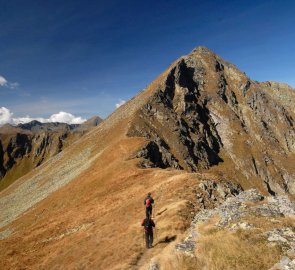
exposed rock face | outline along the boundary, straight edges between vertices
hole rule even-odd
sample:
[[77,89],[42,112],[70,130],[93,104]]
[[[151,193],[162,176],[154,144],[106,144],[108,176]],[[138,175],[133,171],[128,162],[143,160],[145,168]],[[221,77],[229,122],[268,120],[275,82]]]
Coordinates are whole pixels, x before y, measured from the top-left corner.
[[234,66],[228,63],[207,49],[200,46],[190,54],[181,58],[172,64],[162,81],[147,102],[138,112],[130,127],[128,135],[144,137],[149,141],[135,156],[143,158],[139,164],[143,167],[153,167],[182,169],[192,172],[208,169],[215,165],[223,169],[222,173],[230,172],[228,176],[234,175],[244,187],[256,186],[265,188],[271,194],[289,192],[295,194],[295,187],[294,183],[295,169],[290,166],[290,162],[295,161],[295,148],[294,109],[291,104],[295,102],[295,91],[286,85],[272,82],[260,83],[251,80]]
[[79,138],[92,127],[97,126],[102,120],[98,117],[94,117],[82,124],[69,125],[64,123],[41,123],[37,121],[33,121],[25,124],[20,124],[16,127],[6,125],[0,128],[0,190],[6,187],[12,182],[33,169],[39,166],[51,157],[59,153],[66,147],[75,141]]
[[199,185],[201,192],[200,192],[196,194],[198,202],[203,209],[215,207],[226,200],[228,198],[232,196],[235,196],[242,192],[243,190],[241,186],[232,182],[225,181],[217,182],[210,180],[203,180]]
[[201,94],[204,82],[204,69],[199,63],[186,61],[182,58],[179,63],[171,70],[162,89],[160,89],[153,95],[148,103],[141,109],[138,120],[130,130],[130,135],[144,136],[153,142],[148,144],[146,148],[147,154],[151,152],[149,148],[158,149],[152,153],[157,157],[138,155],[145,157],[157,167],[171,167],[180,169],[184,168],[190,171],[196,171],[200,168],[209,168],[209,166],[217,164],[222,161],[218,154],[221,146],[221,142],[216,130],[214,123],[209,115],[207,104],[207,97]]

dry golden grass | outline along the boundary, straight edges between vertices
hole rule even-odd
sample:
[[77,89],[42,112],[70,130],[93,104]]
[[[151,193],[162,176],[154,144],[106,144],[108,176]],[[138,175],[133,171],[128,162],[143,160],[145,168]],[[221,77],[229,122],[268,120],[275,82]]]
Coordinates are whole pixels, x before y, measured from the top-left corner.
[[202,269],[200,263],[200,261],[195,257],[186,256],[183,254],[175,254],[172,258],[172,256],[166,261],[162,264],[161,263],[161,268],[165,270],[172,270],[170,269],[177,270],[200,270]]
[[235,269],[244,270],[268,269],[279,260],[281,251],[279,247],[275,246],[269,246],[266,239],[261,236],[259,236],[251,231],[241,231],[231,232],[223,230],[211,232],[202,236],[199,241],[198,254],[198,260],[199,264],[202,268],[200,269],[225,270],[231,270]]
[[220,229],[214,226],[217,220],[217,217],[211,219],[208,223],[204,223],[198,227],[198,230],[201,235],[198,240],[197,245],[197,249],[194,257],[188,257],[183,254],[175,254],[168,259],[161,265],[163,269],[174,269],[217,270],[232,270],[236,269],[243,270],[258,270],[268,269],[274,265],[280,258],[282,251],[279,246],[270,246],[267,241],[261,234],[264,231],[277,228],[279,222],[279,227],[294,227],[294,219],[288,218],[279,218],[278,223],[257,217],[248,218],[246,219],[260,229],[245,230],[229,231],[224,229]]
[[[254,225],[257,229],[245,230],[229,231],[225,229],[219,229],[213,225],[217,222],[216,218],[211,219],[208,223],[200,225],[198,229],[201,235],[198,241],[196,253],[197,258],[195,265],[200,269],[221,270],[231,270],[235,269],[244,270],[268,269],[279,260],[281,253],[280,247],[276,246],[270,246],[265,238],[260,234],[264,231],[278,227],[278,223],[274,223],[262,217],[252,217],[247,217],[242,221],[246,221]],[[292,220],[288,218],[280,218],[280,227],[292,224]]]
[[290,216],[291,217],[277,217],[273,218],[258,216],[248,216],[244,218],[246,222],[253,225],[258,230],[261,232],[264,232],[272,230],[276,228],[283,228],[288,227],[294,230],[295,232],[295,218]]

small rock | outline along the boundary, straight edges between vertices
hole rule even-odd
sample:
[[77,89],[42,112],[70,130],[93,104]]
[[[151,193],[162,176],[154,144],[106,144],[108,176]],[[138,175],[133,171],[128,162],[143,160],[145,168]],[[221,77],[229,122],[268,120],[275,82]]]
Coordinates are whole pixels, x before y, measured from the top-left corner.
[[287,240],[286,239],[279,235],[275,234],[271,235],[270,235],[267,240],[271,242],[285,242],[286,244]]
[[160,270],[160,268],[159,264],[155,262],[151,262],[148,267],[147,270]]
[[292,248],[287,251],[287,255],[290,257],[294,257],[295,259],[295,247]]
[[290,246],[294,244],[295,244],[295,234],[291,229],[287,227],[287,228],[278,228],[263,234],[267,236],[268,241],[273,242],[280,242],[288,244]]
[[233,224],[231,227],[232,230],[242,229],[245,230],[252,229],[254,226],[253,225],[246,222],[240,222],[236,224]]
[[270,270],[294,270],[295,268],[295,260],[294,258],[291,262],[291,259],[285,256],[283,257],[282,258],[279,263],[275,264]]
[[199,188],[200,188],[205,191],[207,190],[207,186],[202,182],[199,184]]

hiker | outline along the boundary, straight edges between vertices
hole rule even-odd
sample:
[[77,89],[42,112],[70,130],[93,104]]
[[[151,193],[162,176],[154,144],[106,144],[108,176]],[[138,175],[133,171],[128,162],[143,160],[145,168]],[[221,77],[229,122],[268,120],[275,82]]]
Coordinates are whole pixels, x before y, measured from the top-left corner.
[[148,215],[152,216],[152,204],[154,203],[154,199],[151,197],[151,193],[149,192],[147,196],[144,200],[144,204],[146,207],[146,216]]
[[144,226],[145,236],[146,244],[146,248],[152,248],[153,240],[153,227],[155,227],[155,224],[150,215],[148,214],[144,220],[142,220],[141,225]]

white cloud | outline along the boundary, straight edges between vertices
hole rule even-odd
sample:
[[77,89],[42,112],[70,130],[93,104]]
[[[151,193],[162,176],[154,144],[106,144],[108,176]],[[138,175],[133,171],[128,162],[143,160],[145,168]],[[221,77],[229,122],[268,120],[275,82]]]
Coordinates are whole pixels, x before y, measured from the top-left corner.
[[3,107],[1,107],[0,110],[0,126],[5,124],[7,123],[11,123],[12,121],[12,117],[13,113],[10,112],[7,108]]
[[49,119],[48,118],[49,122],[61,122],[71,124],[79,124],[87,120],[80,117],[76,117],[73,115],[69,113],[61,111],[62,112],[60,112],[56,114],[51,115]]
[[36,120],[42,123],[55,122],[65,123],[70,124],[80,124],[86,121],[84,118],[75,116],[70,113],[64,112],[62,111],[56,114],[51,115],[49,118],[33,117],[28,116],[16,118],[12,118],[13,114],[8,108],[2,107],[0,109],[0,126],[8,123],[10,124],[17,125],[21,123],[27,123]]
[[116,108],[118,108],[124,104],[126,103],[126,101],[121,99],[120,99],[118,103],[114,106],[116,106]]
[[43,118],[32,118],[29,116],[24,116],[26,117],[12,118],[12,122],[11,120],[10,124],[16,125],[30,122],[34,120],[36,120],[42,123],[44,123],[48,122],[47,119]]
[[4,77],[0,75],[0,86],[6,86],[8,82]]
[[16,89],[21,85],[17,82],[11,82],[7,81],[7,79],[0,75],[0,86],[5,87],[12,89]]

